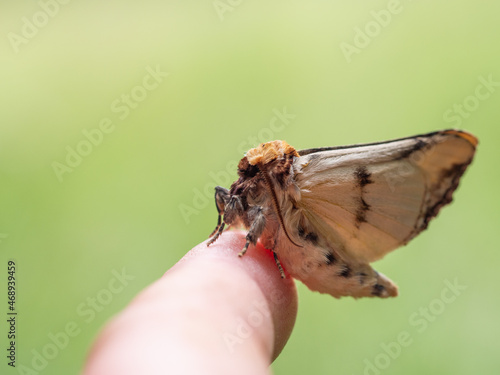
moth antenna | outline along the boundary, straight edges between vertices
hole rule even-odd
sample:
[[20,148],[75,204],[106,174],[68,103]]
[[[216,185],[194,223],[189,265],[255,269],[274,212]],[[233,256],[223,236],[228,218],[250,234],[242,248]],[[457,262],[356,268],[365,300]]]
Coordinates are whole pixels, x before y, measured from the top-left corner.
[[278,202],[278,200],[271,181],[269,176],[267,172],[263,166],[259,163],[260,174],[263,176],[269,191],[270,191],[274,208],[278,216],[281,225],[286,236],[292,244],[293,244],[298,247],[304,247],[294,242],[289,235],[284,224],[284,222]]

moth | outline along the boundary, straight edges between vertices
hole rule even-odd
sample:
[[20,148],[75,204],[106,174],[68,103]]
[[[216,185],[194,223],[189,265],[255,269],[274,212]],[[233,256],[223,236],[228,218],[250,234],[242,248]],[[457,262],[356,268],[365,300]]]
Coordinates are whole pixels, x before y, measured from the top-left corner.
[[248,151],[238,164],[238,179],[227,189],[219,186],[215,187],[215,201],[218,214],[217,226],[210,236],[207,247],[218,239],[225,227],[243,227],[247,229],[246,242],[239,256],[243,256],[251,244],[255,245],[259,239],[265,248],[272,250],[279,271],[284,278],[285,272],[304,283],[309,289],[329,294],[337,298],[344,296],[361,297],[393,297],[398,295],[398,288],[389,278],[371,268],[370,263],[381,258],[387,253],[407,243],[425,229],[443,206],[449,204],[463,174],[473,159],[478,141],[474,135],[460,130],[443,130],[426,134],[382,142],[335,147],[314,148],[298,151],[284,141],[280,140],[264,143]]

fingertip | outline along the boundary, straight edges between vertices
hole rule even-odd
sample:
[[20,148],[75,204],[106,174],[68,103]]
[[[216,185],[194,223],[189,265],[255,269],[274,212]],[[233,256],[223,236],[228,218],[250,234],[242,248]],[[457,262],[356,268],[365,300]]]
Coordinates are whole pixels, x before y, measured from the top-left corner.
[[259,243],[255,246],[251,245],[246,253],[242,256],[237,256],[245,244],[245,231],[225,231],[216,242],[207,247],[206,242],[199,244],[184,256],[174,269],[187,261],[197,259],[209,263],[218,261],[228,263],[233,269],[248,275],[249,280],[258,285],[264,297],[271,316],[274,330],[271,356],[273,361],[280,354],[289,338],[296,320],[298,305],[298,298],[294,281],[287,273],[284,280],[281,275],[271,250],[266,249]]

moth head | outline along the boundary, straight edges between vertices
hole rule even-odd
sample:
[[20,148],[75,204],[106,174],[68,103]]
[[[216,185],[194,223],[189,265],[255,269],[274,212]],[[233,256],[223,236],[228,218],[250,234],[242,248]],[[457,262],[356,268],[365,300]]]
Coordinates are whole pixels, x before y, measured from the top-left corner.
[[286,156],[294,156],[298,157],[299,155],[295,149],[284,141],[278,140],[260,144],[258,147],[249,150],[246,154],[244,159],[246,159],[250,165],[254,166],[259,165],[265,165],[279,158],[282,158]]
[[240,160],[240,161],[238,165],[238,175],[241,177],[247,178],[251,178],[255,176],[259,171],[259,168],[255,165],[251,165],[248,160],[246,156]]

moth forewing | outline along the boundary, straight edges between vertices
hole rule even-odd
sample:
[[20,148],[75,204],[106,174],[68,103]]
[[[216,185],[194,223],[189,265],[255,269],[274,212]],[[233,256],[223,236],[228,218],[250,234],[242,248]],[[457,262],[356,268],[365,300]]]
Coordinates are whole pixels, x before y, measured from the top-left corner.
[[268,142],[250,150],[238,165],[239,178],[228,191],[218,187],[216,191],[216,204],[225,219],[217,227],[210,244],[218,237],[227,223],[230,227],[240,223],[249,230],[242,255],[250,245],[259,240],[274,252],[277,265],[281,267],[279,260],[290,275],[303,281],[309,288],[337,297],[348,295],[356,297],[369,296],[387,297],[397,295],[397,288],[389,279],[373,270],[368,263],[381,258],[388,252],[406,243],[423,230],[444,205],[450,202],[461,176],[472,160],[477,142],[473,135],[457,130],[446,130],[418,136],[370,144],[313,149],[298,151],[283,141]]
[[415,137],[381,143],[355,146],[351,149],[345,148],[310,153],[297,159],[294,164],[296,172],[295,180],[299,188],[304,191],[299,205],[318,226],[324,237],[334,237],[339,242],[336,251],[346,261],[371,262],[380,258],[388,252],[404,244],[424,229],[440,208],[451,201],[451,195],[458,185],[459,179],[472,159],[477,142],[471,143],[470,135],[457,131],[445,131]]

